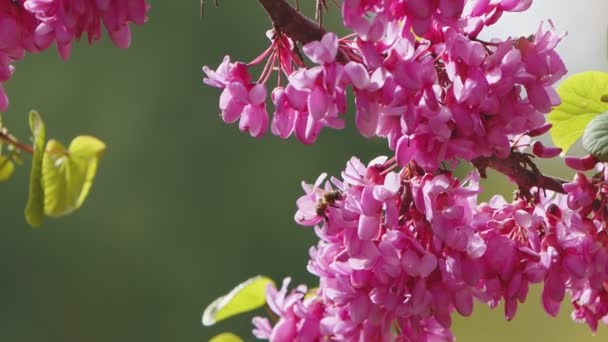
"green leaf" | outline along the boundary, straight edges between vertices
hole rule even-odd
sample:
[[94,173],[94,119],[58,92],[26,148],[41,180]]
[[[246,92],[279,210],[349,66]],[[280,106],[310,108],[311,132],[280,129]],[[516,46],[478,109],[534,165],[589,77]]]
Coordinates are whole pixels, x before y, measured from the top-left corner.
[[8,158],[5,156],[1,156],[0,154],[0,181],[4,181],[8,179],[12,174],[14,170],[14,165],[12,161]]
[[34,139],[34,149],[30,174],[28,199],[25,211],[25,216],[28,223],[33,227],[38,227],[42,222],[44,211],[44,195],[42,187],[42,161],[44,152],[45,138],[45,126],[39,114],[35,111],[30,111],[29,116],[29,126]]
[[222,333],[220,334],[215,336],[208,341],[210,342],[243,342],[243,340],[238,336],[232,333]]
[[608,103],[603,101],[608,93],[608,73],[597,71],[590,71],[573,75],[567,79],[559,86],[557,90],[560,96],[562,103],[553,109],[549,114],[548,120],[553,126],[550,132],[552,138],[555,145],[562,148],[565,153],[583,134],[588,123],[595,117],[601,113],[608,111]]
[[55,217],[66,215],[81,207],[89,192],[96,173],[99,161],[106,147],[102,141],[90,136],[77,136],[71,143],[67,151],[62,144],[52,139],[48,141],[43,158],[42,169],[42,180],[44,195],[44,215]]
[[608,161],[608,112],[596,116],[588,125],[584,133],[582,140],[585,150],[596,157],[601,161],[605,162]]
[[266,302],[265,292],[268,284],[275,283],[270,279],[263,276],[256,276],[240,284],[227,294],[218,298],[209,305],[205,310],[202,319],[203,325],[210,326],[220,321],[235,315],[253,310],[263,306]]

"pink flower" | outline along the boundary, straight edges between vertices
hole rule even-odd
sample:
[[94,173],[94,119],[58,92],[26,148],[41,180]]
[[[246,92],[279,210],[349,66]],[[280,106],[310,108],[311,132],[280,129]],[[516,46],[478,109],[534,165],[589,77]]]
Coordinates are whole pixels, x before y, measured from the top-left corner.
[[240,119],[239,124],[240,130],[249,132],[254,137],[259,137],[264,135],[268,127],[269,121],[268,114],[266,110],[266,99],[267,95],[265,85],[258,83],[252,83],[250,75],[246,65],[242,63],[231,63],[228,55],[215,71],[207,67],[203,67],[203,71],[208,77],[204,78],[203,82],[211,86],[223,89],[219,102],[219,106],[223,120],[228,123],[232,123]]
[[22,59],[26,52],[33,53],[38,53],[48,48],[52,43],[56,41],[61,57],[68,59],[72,41],[80,38],[83,33],[87,33],[91,42],[100,38],[100,22],[104,23],[112,39],[117,46],[127,48],[130,42],[129,22],[143,24],[146,19],[146,13],[149,7],[144,0],[104,0],[100,1],[88,0],[0,0],[0,111],[6,110],[8,106],[8,99],[2,84],[8,81],[13,72],[12,63]]
[[[440,164],[493,156],[505,158],[510,154],[514,137],[545,127],[544,115],[560,101],[552,87],[567,71],[555,49],[563,36],[555,34],[552,25],[542,25],[532,38],[513,38],[484,42],[474,38],[483,27],[493,24],[504,11],[520,11],[529,7],[531,1],[479,1],[466,7],[466,1],[436,1],[418,0],[405,3],[397,1],[348,0],[344,2],[342,14],[346,25],[355,31],[355,37],[339,39],[333,32],[326,33],[322,39],[305,45],[302,52],[316,65],[306,68],[302,62],[292,69],[296,57],[285,51],[293,44],[278,33],[271,36],[272,46],[250,64],[257,63],[266,56],[279,56],[279,62],[270,62],[288,75],[288,85],[278,84],[273,91],[274,114],[271,131],[284,139],[293,134],[304,144],[313,144],[324,127],[342,129],[345,125],[342,115],[346,112],[346,90],[352,86],[354,94],[356,128],[365,137],[385,137],[402,167],[412,162],[429,171],[436,170]],[[536,151],[544,156],[556,155],[557,150],[544,149]],[[264,85],[270,72],[264,72],[260,78]],[[240,105],[235,107],[236,118],[242,110]]]
[[[568,294],[572,295],[573,319],[587,323],[594,331],[600,322],[608,322],[608,235],[601,223],[608,213],[605,206],[589,205],[595,201],[608,201],[606,172],[603,168],[592,180],[577,174],[574,182],[567,186],[568,196],[538,192],[536,204],[519,198],[511,203],[496,195],[489,203],[477,204],[477,196],[480,191],[476,172],[461,181],[447,172],[429,173],[412,165],[395,170],[395,160],[379,156],[366,165],[356,158],[349,160],[340,180],[333,177],[325,183],[326,174],[322,174],[313,185],[303,184],[305,195],[297,200],[296,222],[308,226],[315,225],[315,232],[320,240],[310,251],[308,270],[319,279],[319,289],[304,300],[305,287],[287,293],[287,279],[279,292],[270,287],[267,294],[268,305],[279,318],[273,326],[267,319],[256,318],[254,334],[259,338],[277,341],[300,339],[308,341],[321,337],[333,340],[428,341],[454,341],[450,329],[453,313],[468,316],[472,313],[474,300],[484,302],[494,309],[503,300],[506,320],[514,319],[519,303],[525,302],[531,284],[543,283],[542,306],[549,315],[556,315]],[[566,204],[570,197],[582,191],[588,198],[575,206]],[[341,194],[328,204],[327,194],[337,191]],[[319,211],[319,202],[328,205]]]
[[[485,243],[474,231],[472,224],[476,204],[474,198],[478,192],[475,176],[463,187],[447,175],[417,177],[404,181],[402,173],[382,171],[392,164],[385,158],[377,158],[366,166],[353,157],[343,173],[343,181],[335,179],[330,180],[342,193],[342,199],[329,208],[328,214],[321,219],[313,207],[332,186],[325,185],[325,192],[321,191],[324,175],[312,186],[305,186],[306,195],[298,200],[297,219],[306,225],[321,224],[315,231],[322,241],[310,251],[309,271],[320,277],[320,295],[324,304],[335,309],[326,311],[321,323],[321,332],[338,339],[368,338],[393,340],[389,322],[399,322],[400,329],[412,332],[400,336],[421,336],[413,339],[423,341],[426,334],[442,336],[441,341],[451,341],[452,337],[448,330],[451,313],[455,310],[465,315],[471,314],[475,273],[479,272],[473,260],[481,257],[485,251]],[[447,212],[448,206],[462,206],[459,218]],[[438,217],[449,216],[455,229],[448,229]],[[446,236],[461,236],[465,238],[446,238],[433,234],[435,227],[444,231]],[[438,188],[437,192],[417,190],[428,183]],[[435,328],[428,330],[421,327],[419,322],[426,322]],[[426,192],[431,194],[427,201],[421,198]],[[436,209],[435,201],[440,201],[441,209]],[[440,294],[447,294],[441,299],[434,299]]]
[[143,0],[103,0],[99,1],[87,0],[24,0],[24,8],[35,15],[40,22],[36,28],[35,41],[37,49],[44,50],[56,40],[59,53],[63,59],[67,60],[70,54],[72,41],[79,38],[86,33],[89,43],[101,39],[101,22],[105,26],[111,39],[115,45],[121,48],[128,48],[131,42],[130,23],[141,25],[147,20],[147,12],[150,6]]
[[9,101],[2,84],[8,81],[12,75],[14,69],[12,63],[23,58],[26,50],[34,50],[33,37],[37,22],[34,16],[23,8],[23,1],[14,1],[4,0],[0,2],[0,111],[5,111],[8,107]]
[[308,44],[303,47],[303,51],[314,63],[319,64],[328,64],[334,62],[337,54],[338,48],[338,39],[336,35],[332,33],[327,33],[329,34],[324,35],[321,41],[315,41]]
[[288,293],[287,288],[291,280],[290,278],[285,278],[281,288],[278,292],[271,283],[269,284],[266,293],[267,304],[272,311],[279,317],[277,322],[273,327],[266,318],[256,317],[252,320],[255,327],[254,334],[257,338],[270,340],[272,342],[278,342],[298,340],[301,341],[316,341],[320,339],[320,321],[325,310],[322,304],[314,296],[305,300],[304,296],[307,292],[306,286],[300,285],[295,289]]

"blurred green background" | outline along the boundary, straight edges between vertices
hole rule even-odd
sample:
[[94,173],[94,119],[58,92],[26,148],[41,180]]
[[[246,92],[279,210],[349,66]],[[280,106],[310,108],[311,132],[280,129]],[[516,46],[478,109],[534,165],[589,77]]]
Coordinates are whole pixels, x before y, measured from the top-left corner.
[[[0,289],[0,341],[50,342],[163,341],[204,341],[220,331],[235,331],[251,340],[250,316],[230,320],[208,329],[200,324],[201,312],[209,302],[246,278],[259,273],[279,279],[290,274],[296,283],[315,281],[306,271],[308,247],[316,242],[312,230],[297,226],[293,221],[296,198],[301,195],[300,181],[313,181],[323,170],[337,175],[353,153],[365,161],[387,152],[383,141],[361,139],[353,129],[352,119],[346,132],[324,131],[316,146],[303,146],[294,140],[285,141],[271,136],[256,140],[221,122],[217,108],[219,91],[201,85],[201,65],[216,67],[226,53],[244,61],[252,59],[268,45],[264,33],[269,27],[268,20],[256,1],[222,1],[219,10],[208,6],[205,21],[200,21],[197,0],[153,1],[148,25],[133,28],[133,47],[126,52],[113,47],[107,38],[95,45],[77,44],[68,64],[61,61],[54,50],[18,62],[16,73],[6,87],[12,104],[3,119],[16,135],[26,138],[27,111],[35,107],[46,120],[48,136],[67,142],[81,132],[106,140],[108,148],[89,199],[78,213],[59,220],[47,220],[41,229],[29,229],[22,214],[26,199],[28,166],[23,166],[10,182],[1,184]],[[586,327],[571,322],[566,304],[559,319],[548,318],[542,311],[536,290],[513,322],[504,322],[502,308],[492,311],[479,304],[472,319],[455,319],[454,329],[459,341],[535,341],[541,338],[552,341],[598,341],[607,337],[605,327],[594,339]],[[510,186],[502,181],[492,186],[508,195]],[[553,173],[567,175],[566,171],[547,164]]]

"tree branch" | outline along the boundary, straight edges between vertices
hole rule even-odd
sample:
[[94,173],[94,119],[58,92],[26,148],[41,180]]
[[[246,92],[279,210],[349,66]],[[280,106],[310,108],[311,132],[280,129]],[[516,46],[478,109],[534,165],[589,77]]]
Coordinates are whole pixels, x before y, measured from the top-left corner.
[[293,40],[302,44],[306,44],[313,41],[319,41],[326,32],[319,24],[305,16],[294,8],[284,0],[257,0],[264,8],[268,14],[276,28]]
[[502,159],[495,156],[489,157],[482,157],[474,159],[471,163],[479,170],[481,177],[486,178],[486,169],[491,168],[507,176],[518,185],[519,190],[526,196],[530,195],[530,189],[536,187],[539,189],[545,189],[564,194],[566,193],[562,186],[569,181],[553,177],[543,175],[532,161],[530,155],[514,151],[508,158]]

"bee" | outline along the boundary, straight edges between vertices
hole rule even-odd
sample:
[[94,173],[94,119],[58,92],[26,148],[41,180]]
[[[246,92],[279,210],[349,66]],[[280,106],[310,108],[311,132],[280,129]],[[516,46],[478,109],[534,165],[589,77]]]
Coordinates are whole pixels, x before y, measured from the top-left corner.
[[342,192],[338,190],[333,190],[331,191],[325,191],[321,197],[318,201],[316,205],[316,212],[317,216],[323,217],[327,221],[329,220],[326,214],[326,211],[329,206],[335,207],[336,201],[341,200],[343,196]]

